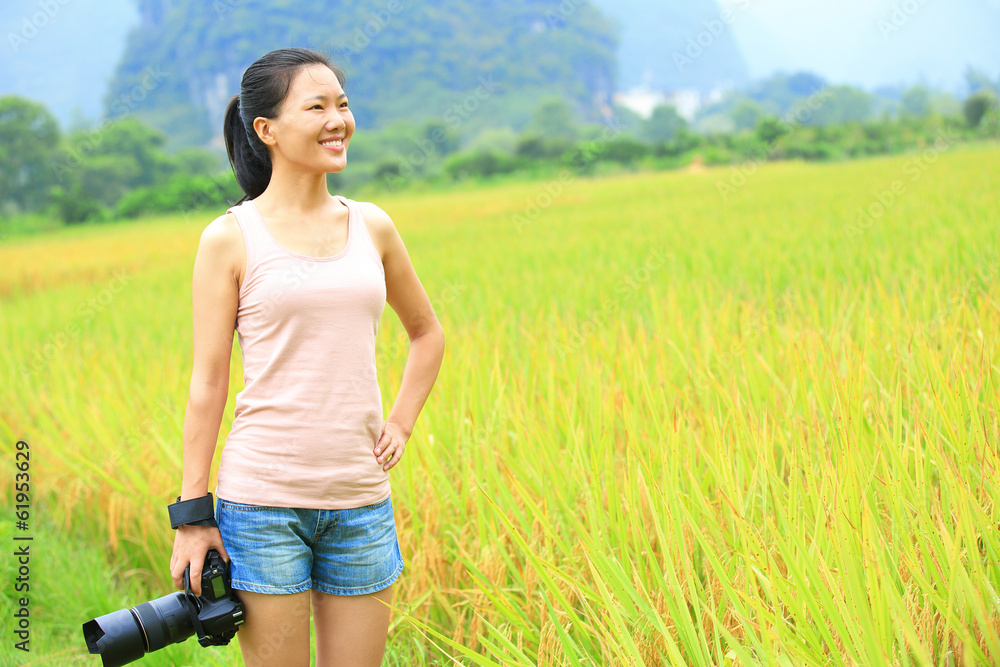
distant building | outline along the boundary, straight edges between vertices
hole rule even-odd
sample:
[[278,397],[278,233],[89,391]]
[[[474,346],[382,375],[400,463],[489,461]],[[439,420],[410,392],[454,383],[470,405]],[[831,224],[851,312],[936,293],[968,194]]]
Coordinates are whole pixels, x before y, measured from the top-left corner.
[[702,97],[698,90],[694,89],[681,89],[670,93],[667,97],[667,103],[673,105],[679,116],[688,121],[692,121],[696,113],[701,107],[703,103]]
[[614,94],[615,104],[628,108],[644,119],[649,118],[656,107],[663,105],[669,105],[674,107],[679,115],[689,121],[693,119],[695,114],[702,104],[701,94],[695,89],[683,89],[666,92],[656,91],[644,87]]

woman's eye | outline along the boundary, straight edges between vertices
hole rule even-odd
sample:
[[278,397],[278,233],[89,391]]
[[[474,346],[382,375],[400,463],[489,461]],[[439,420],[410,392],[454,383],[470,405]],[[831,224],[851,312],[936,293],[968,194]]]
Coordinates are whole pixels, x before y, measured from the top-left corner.
[[319,105],[314,105],[314,106],[310,108],[310,110],[315,109],[321,109],[323,108]]

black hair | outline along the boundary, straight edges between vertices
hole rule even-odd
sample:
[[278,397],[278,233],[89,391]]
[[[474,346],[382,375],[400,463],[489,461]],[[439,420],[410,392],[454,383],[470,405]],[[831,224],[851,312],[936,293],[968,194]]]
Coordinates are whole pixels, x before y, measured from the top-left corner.
[[342,87],[346,84],[346,76],[341,68],[331,63],[328,57],[315,50],[299,48],[284,48],[269,52],[249,66],[242,77],[240,93],[231,99],[225,112],[223,133],[228,156],[238,183],[246,195],[237,203],[258,197],[268,186],[272,171],[269,149],[260,139],[253,127],[253,122],[256,117],[273,118],[278,115],[295,74],[302,68],[315,64],[321,64],[329,68],[337,77]]

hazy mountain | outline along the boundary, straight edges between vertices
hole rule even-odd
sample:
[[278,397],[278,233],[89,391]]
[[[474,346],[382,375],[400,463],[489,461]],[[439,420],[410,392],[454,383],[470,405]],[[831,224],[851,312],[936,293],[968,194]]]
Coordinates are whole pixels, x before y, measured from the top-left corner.
[[[552,0],[543,11],[523,0],[513,2],[456,0],[447,14],[426,0],[376,0],[348,5],[376,10],[399,3],[405,11],[391,15],[388,27],[375,29],[372,44],[401,40],[392,57],[384,60],[382,48],[360,50],[365,63],[352,64],[355,84],[374,86],[382,96],[376,108],[397,116],[408,113],[411,95],[395,95],[394,90],[412,91],[425,83],[422,68],[440,67],[435,41],[457,31],[460,21],[490,22],[515,21],[506,31],[476,32],[466,63],[457,62],[454,76],[438,73],[459,94],[473,85],[467,73],[485,67],[504,73],[511,49],[533,49],[519,55],[542,75],[561,69],[562,45],[552,43],[555,36],[580,51],[595,47],[591,61],[574,63],[573,96],[583,100],[588,85],[600,96],[611,86],[626,90],[644,82],[657,89],[693,87],[704,91],[727,81],[739,85],[750,77],[760,80],[777,70],[814,72],[832,83],[850,83],[867,87],[923,82],[965,94],[963,73],[970,64],[996,79],[1000,74],[1000,0],[952,0],[948,3],[853,0],[828,3],[793,0],[592,0],[607,19],[588,9],[583,0]],[[345,13],[315,12],[313,30],[294,29],[287,8],[278,13],[274,7],[341,6],[337,1],[295,3],[258,0],[204,0],[198,4],[205,20],[176,26],[173,33],[138,32],[130,52],[148,54],[143,66],[129,71],[143,59],[129,57],[124,65],[127,33],[142,24],[138,0],[53,0],[5,0],[0,3],[0,94],[15,93],[44,103],[66,127],[76,114],[100,123],[106,111],[138,104],[146,83],[215,105],[213,115],[250,57],[266,48],[259,38],[260,17],[268,17],[263,32],[278,36],[279,45],[330,46],[329,33],[350,41],[367,22],[345,24]],[[146,26],[166,19],[166,10],[192,6],[189,1],[143,3]],[[617,77],[604,71],[615,25],[619,31]],[[182,53],[193,69],[205,64],[217,78],[189,77],[177,58]],[[733,18],[717,36],[712,30],[725,7]],[[195,134],[209,131],[213,121],[194,119]],[[507,108],[506,112],[522,118],[531,104]],[[155,113],[183,119],[165,103]],[[407,29],[411,22],[428,27],[415,35]],[[109,97],[109,84],[117,69],[119,83]],[[572,33],[555,30],[569,21],[575,27]],[[220,48],[204,53],[201,44],[218,44]],[[376,72],[380,78],[360,77],[361,72]],[[181,123],[173,132],[191,132]],[[685,61],[700,46],[701,55]],[[524,18],[535,10],[533,21]]]
[[582,114],[592,114],[609,105],[614,86],[616,35],[599,11],[586,4],[563,12],[559,0],[437,0],[433,4],[400,0],[299,0],[293,3],[180,0],[140,0],[142,22],[131,35],[106,98],[110,114],[118,115],[114,102],[128,97],[133,90],[149,88],[141,98],[130,97],[128,108],[167,131],[172,142],[199,143],[220,132],[225,104],[239,91],[242,72],[265,51],[290,45],[313,47],[334,54],[349,72],[347,89],[359,123],[366,127],[379,127],[396,118],[414,121],[438,117],[466,133],[479,125],[523,125],[529,120],[534,104],[544,94],[560,95],[576,102]]
[[617,21],[621,27],[621,41],[619,51],[619,88],[625,90],[641,86],[664,91],[691,87],[705,93],[719,86],[739,87],[749,82],[749,73],[742,54],[734,39],[731,22],[736,17],[734,12],[723,13],[716,0],[592,0],[593,4]]

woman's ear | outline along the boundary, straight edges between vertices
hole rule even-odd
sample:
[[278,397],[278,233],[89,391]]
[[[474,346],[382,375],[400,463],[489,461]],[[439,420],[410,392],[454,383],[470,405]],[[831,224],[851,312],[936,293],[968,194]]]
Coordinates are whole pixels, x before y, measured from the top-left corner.
[[276,145],[276,141],[273,134],[269,119],[262,117],[256,117],[253,123],[253,127],[259,138],[265,145],[272,146]]

